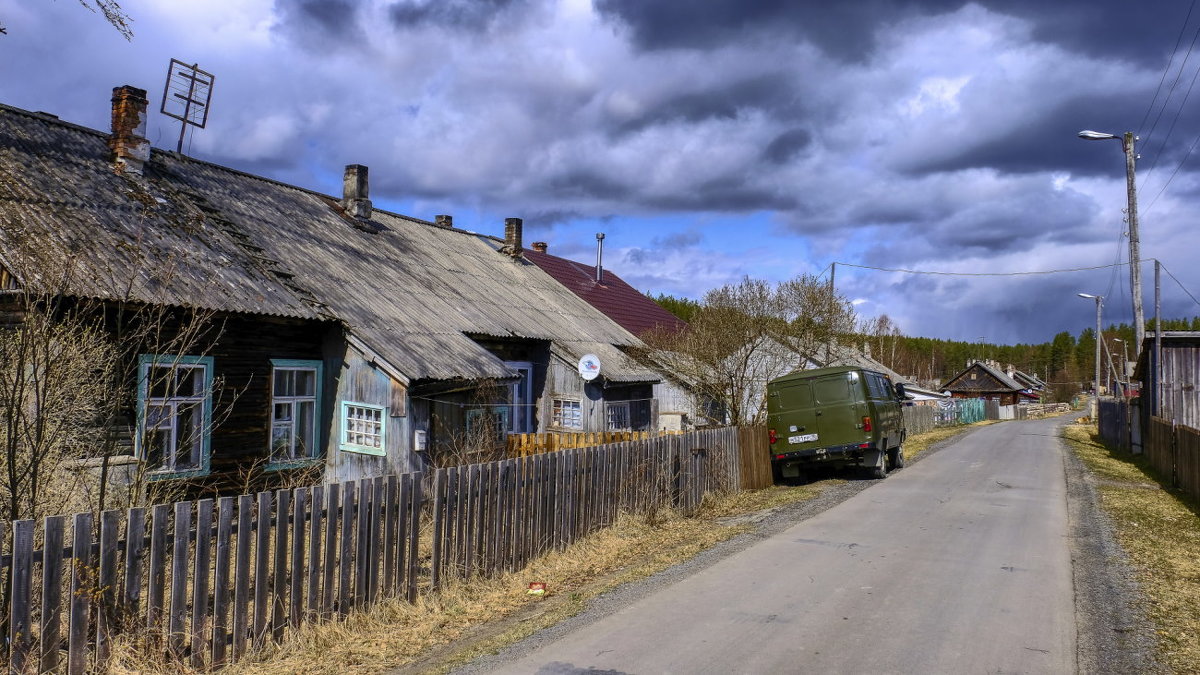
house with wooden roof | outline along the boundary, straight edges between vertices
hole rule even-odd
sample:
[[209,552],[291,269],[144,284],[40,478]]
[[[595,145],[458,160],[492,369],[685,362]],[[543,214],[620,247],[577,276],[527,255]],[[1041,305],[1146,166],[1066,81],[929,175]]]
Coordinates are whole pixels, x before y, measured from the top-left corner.
[[1010,375],[994,361],[976,360],[969,364],[965,369],[948,380],[941,388],[955,398],[996,400],[1001,405],[1009,405],[1038,400],[1040,396],[1034,388]]
[[[159,478],[200,477],[232,471],[249,459],[265,459],[273,469],[323,465],[327,482],[419,470],[438,452],[455,453],[476,434],[649,428],[632,407],[661,377],[621,351],[641,341],[530,261],[522,244],[522,220],[506,219],[502,238],[456,228],[447,216],[429,222],[372,207],[366,166],[346,166],[341,197],[326,195],[150,147],[145,135],[146,92],[132,87],[114,88],[111,135],[43,115],[0,105],[0,283],[10,304],[19,292],[92,299],[107,307],[166,307],[173,312],[168,332],[182,325],[179,316],[205,314],[213,328],[181,353],[140,352],[127,454]],[[599,366],[599,376],[585,381],[578,372],[582,361]]]

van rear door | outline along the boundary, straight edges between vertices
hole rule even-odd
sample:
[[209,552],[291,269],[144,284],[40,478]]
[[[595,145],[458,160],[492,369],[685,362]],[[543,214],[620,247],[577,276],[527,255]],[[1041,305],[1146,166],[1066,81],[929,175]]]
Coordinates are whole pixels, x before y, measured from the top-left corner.
[[773,393],[775,413],[769,420],[770,426],[775,429],[780,440],[784,442],[789,451],[814,447],[818,446],[820,432],[813,399],[811,382],[807,380],[794,380],[777,385]]
[[834,446],[861,442],[863,433],[860,429],[862,413],[859,372],[835,374],[814,379],[812,383],[812,393],[814,400],[814,406],[820,413],[818,418],[820,426],[823,431],[822,446]]

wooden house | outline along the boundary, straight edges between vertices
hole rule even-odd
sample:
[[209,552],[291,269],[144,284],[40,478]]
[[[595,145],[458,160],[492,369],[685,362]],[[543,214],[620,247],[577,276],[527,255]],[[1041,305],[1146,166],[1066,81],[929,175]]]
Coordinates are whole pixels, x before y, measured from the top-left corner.
[[1159,341],[1161,345],[1161,366],[1156,357],[1154,333],[1148,332],[1139,353],[1134,379],[1141,381],[1139,408],[1142,429],[1149,429],[1149,417],[1155,416],[1200,430],[1200,331],[1163,331]]
[[[549,254],[547,242],[534,242],[525,254],[526,258],[568,289],[634,335],[641,337],[656,331],[676,332],[687,329],[686,323],[631,286],[612,271],[604,268],[599,255],[595,266]],[[600,422],[612,429],[622,428],[623,420],[628,419],[630,428],[637,430],[680,430],[692,427],[704,418],[696,409],[687,385],[679,376],[664,369],[658,382],[628,392],[628,409],[609,414]]]
[[997,400],[1000,405],[1012,405],[1039,399],[1037,393],[1029,386],[1009,376],[997,363],[990,361],[973,361],[965,369],[948,380],[940,389],[950,392],[953,398]]
[[[626,356],[622,349],[640,344],[638,339],[531,263],[523,254],[521,219],[506,219],[502,238],[455,228],[449,216],[427,221],[372,208],[366,166],[346,166],[341,196],[329,196],[150,147],[144,137],[147,94],[133,87],[114,88],[111,135],[63,122],[51,116],[0,105],[0,278],[11,295],[27,291],[100,301],[111,313],[129,306],[164,308],[173,318],[203,312],[215,330],[183,351],[139,354],[136,408],[129,413],[129,458],[165,478],[215,476],[257,459],[276,469],[319,464],[328,482],[421,469],[440,453],[471,452],[471,436],[561,429],[581,431],[644,427],[656,373]],[[600,377],[585,382],[577,372],[584,356],[599,357]],[[67,278],[50,272],[71,269]]]

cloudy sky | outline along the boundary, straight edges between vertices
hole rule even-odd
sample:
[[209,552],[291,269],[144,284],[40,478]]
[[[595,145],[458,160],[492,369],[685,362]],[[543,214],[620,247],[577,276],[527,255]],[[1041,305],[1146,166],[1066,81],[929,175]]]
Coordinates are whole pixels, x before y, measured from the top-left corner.
[[[367,164],[376,205],[422,218],[449,212],[459,227],[500,235],[506,215],[524,217],[526,241],[549,241],[551,253],[594,263],[596,232],[606,232],[605,265],[642,290],[692,297],[746,275],[775,280],[836,269],[836,283],[866,317],[886,313],[909,335],[995,342],[1043,342],[1064,329],[1075,333],[1094,322],[1094,304],[1074,296],[1078,291],[1107,295],[1106,320],[1132,320],[1127,267],[1031,276],[952,276],[873,271],[853,265],[978,275],[1104,266],[1127,261],[1124,161],[1118,141],[1084,142],[1078,130],[1138,131],[1142,258],[1158,258],[1183,286],[1164,274],[1165,315],[1198,316],[1200,231],[1194,221],[1200,194],[1199,116],[1200,92],[1189,98],[1200,69],[1200,9],[1192,2],[985,0],[981,2],[870,0],[851,2],[716,0],[121,0],[135,34],[131,42],[75,0],[0,0],[0,101],[106,131],[111,87],[128,83],[148,90],[156,111],[171,57],[195,64],[216,75],[209,126],[189,136],[185,151],[193,156],[331,194],[339,193],[344,164]],[[155,147],[174,149],[179,126],[155,112],[148,128]],[[1152,314],[1153,265],[1145,263],[1147,315]]]

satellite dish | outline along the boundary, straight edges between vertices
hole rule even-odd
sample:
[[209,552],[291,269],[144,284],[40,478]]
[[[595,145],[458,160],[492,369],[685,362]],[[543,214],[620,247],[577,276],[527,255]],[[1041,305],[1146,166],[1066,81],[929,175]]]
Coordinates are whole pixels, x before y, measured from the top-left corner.
[[585,354],[580,360],[578,364],[578,370],[581,377],[586,381],[590,381],[596,379],[599,375],[601,371],[601,363],[599,357],[593,354]]

